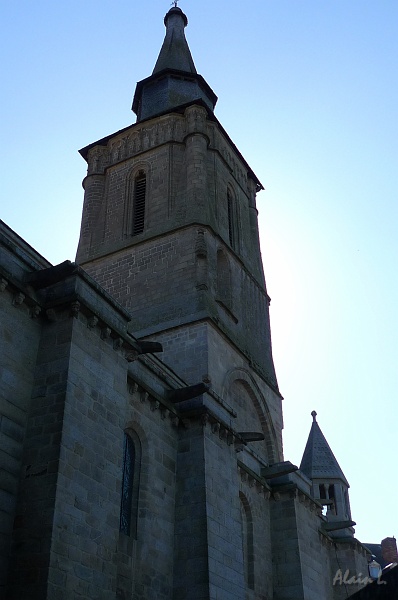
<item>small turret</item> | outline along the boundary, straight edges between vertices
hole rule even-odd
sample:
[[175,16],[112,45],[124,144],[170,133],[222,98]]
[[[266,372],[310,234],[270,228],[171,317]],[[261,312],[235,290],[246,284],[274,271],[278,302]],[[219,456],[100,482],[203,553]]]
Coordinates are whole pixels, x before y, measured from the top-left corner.
[[[322,432],[316,419],[317,413],[312,411],[313,422],[301,462],[300,469],[312,482],[312,494],[325,508],[328,521],[342,524],[347,523],[347,528],[351,522],[351,517],[348,492],[349,484],[331,449]],[[349,533],[349,529],[344,529],[345,534]],[[338,531],[341,537],[342,532]]]

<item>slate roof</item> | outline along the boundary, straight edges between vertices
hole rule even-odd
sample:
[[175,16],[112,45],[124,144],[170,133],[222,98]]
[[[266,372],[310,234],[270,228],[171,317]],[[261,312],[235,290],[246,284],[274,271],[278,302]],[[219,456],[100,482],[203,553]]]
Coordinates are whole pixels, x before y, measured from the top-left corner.
[[180,8],[174,6],[166,15],[164,21],[166,28],[166,35],[156,63],[152,74],[154,74],[165,69],[170,69],[193,73],[197,73],[184,32],[184,29],[188,22],[187,18]]
[[217,101],[216,95],[202,76],[197,73],[185,35],[184,30],[188,22],[186,15],[177,7],[172,7],[165,16],[166,35],[153,71],[149,77],[137,83],[133,101],[132,109],[137,115],[137,121],[145,120],[173,110],[188,103],[202,100],[209,110],[213,111]]
[[340,479],[348,486],[348,482],[345,477],[316,420],[316,413],[314,410],[311,414],[313,417],[313,422],[301,462],[300,469],[304,474],[312,480],[317,479]]

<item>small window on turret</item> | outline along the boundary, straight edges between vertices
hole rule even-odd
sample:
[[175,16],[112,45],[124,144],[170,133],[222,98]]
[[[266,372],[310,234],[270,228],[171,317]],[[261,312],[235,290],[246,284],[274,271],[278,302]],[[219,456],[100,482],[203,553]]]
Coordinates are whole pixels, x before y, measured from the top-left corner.
[[337,514],[337,510],[335,494],[335,488],[334,484],[331,484],[329,487],[329,497],[330,501],[332,501],[330,505],[330,512],[335,515]]
[[146,173],[141,170],[134,180],[134,188],[133,211],[133,235],[138,235],[144,231],[145,219],[145,211],[146,189]]
[[321,500],[326,499],[326,495],[325,486],[324,484],[320,484],[319,487],[319,495]]

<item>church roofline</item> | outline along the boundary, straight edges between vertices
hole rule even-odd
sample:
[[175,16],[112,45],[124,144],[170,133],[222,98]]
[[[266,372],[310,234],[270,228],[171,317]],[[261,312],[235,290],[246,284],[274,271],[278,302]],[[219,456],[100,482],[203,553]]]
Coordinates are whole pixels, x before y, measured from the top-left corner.
[[52,267],[51,261],[50,262],[17,233],[6,223],[0,219],[0,243],[4,245],[26,263],[30,267],[36,270]]
[[86,146],[79,150],[80,154],[87,163],[88,152],[94,147],[97,146],[107,146],[108,142],[115,137],[136,126],[141,125],[155,118],[169,114],[177,113],[182,114],[186,108],[192,105],[199,105],[204,107],[207,112],[209,120],[214,121],[233,149],[234,151],[245,166],[250,177],[256,183],[256,191],[258,192],[265,189],[264,187],[230,137],[215,115],[208,107],[205,102],[200,99],[184,104],[150,117],[146,119],[130,125]]

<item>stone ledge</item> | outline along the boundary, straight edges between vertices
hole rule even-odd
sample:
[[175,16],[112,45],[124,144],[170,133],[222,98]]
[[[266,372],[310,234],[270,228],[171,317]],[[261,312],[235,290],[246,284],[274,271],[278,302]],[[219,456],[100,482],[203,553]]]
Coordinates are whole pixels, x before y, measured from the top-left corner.
[[249,485],[253,486],[254,484],[262,489],[262,491],[266,492],[266,498],[269,499],[271,494],[271,487],[267,483],[264,478],[258,475],[243,463],[242,461],[238,460],[237,463],[242,479],[242,481],[245,477],[249,480]]
[[271,484],[271,487],[273,494],[274,499],[277,501],[284,495],[288,495],[292,498],[297,498],[299,502],[305,504],[310,507],[310,511],[318,511],[318,516],[321,516],[322,506],[318,501],[308,494],[301,489],[295,482],[289,481],[290,482],[283,483]]
[[0,219],[0,243],[9,249],[9,251],[31,268],[36,270],[51,267],[51,263],[42,256],[31,246],[4,222]]

